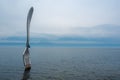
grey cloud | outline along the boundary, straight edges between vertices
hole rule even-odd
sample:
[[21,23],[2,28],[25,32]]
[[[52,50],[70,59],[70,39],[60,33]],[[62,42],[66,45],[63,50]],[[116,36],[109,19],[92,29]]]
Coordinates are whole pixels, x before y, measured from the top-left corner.
[[116,37],[120,38],[119,36],[120,32],[120,26],[118,25],[106,24],[102,24],[104,25],[99,25],[91,27],[82,27],[72,28],[71,32],[72,30],[74,35],[79,35],[85,37]]

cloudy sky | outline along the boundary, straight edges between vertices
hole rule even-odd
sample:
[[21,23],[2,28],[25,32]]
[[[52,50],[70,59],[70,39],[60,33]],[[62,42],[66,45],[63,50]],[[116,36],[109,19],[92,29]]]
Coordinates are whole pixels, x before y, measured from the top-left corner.
[[34,11],[31,23],[31,26],[30,33],[32,37],[38,37],[47,35],[62,36],[90,37],[99,38],[99,37],[102,38],[114,37],[118,39],[119,38],[120,30],[120,0],[1,0],[0,3],[0,38],[14,36],[26,36],[26,20],[28,12],[31,6],[35,7],[34,8]]

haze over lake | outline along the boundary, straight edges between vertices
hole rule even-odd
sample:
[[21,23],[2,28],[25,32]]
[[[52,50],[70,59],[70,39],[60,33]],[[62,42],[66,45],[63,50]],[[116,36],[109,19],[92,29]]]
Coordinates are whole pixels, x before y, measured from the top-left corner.
[[[1,0],[0,3],[0,80],[22,80],[20,79],[27,80],[120,80],[120,0]],[[30,20],[31,21],[30,25],[30,29],[28,27],[28,34],[30,30],[30,51],[31,57],[32,67],[30,71],[24,71],[23,58],[23,53],[26,43],[26,21],[28,24]],[[35,9],[32,18],[27,17],[28,12],[31,7]],[[29,47],[28,43],[26,47]]]

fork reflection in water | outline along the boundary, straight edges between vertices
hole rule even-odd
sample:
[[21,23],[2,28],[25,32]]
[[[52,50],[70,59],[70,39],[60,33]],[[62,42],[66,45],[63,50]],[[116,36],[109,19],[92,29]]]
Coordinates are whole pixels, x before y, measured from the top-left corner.
[[24,70],[24,71],[23,75],[22,80],[26,80],[30,79],[30,69],[28,70]]

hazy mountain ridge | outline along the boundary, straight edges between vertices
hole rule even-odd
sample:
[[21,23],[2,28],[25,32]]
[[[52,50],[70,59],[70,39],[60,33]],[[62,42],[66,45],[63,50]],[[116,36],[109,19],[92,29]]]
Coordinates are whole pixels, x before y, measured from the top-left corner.
[[[74,30],[77,31],[82,31],[84,32],[89,31],[88,33],[90,32],[91,33],[90,31],[96,31],[94,30],[98,31],[97,30],[107,31],[108,34],[109,31],[111,35],[112,32],[114,35],[106,36],[100,36],[97,34],[99,37],[94,36],[94,37],[89,36],[73,35],[67,35],[59,36],[51,34],[40,34],[40,35],[36,37],[32,36],[30,38],[30,42],[31,44],[42,45],[56,45],[54,46],[59,45],[63,46],[68,45],[68,46],[75,45],[73,46],[85,45],[95,45],[95,44],[99,45],[103,44],[101,45],[111,45],[109,44],[116,45],[120,45],[120,36],[119,38],[120,30],[120,26],[112,25],[108,24],[110,25],[107,24],[105,25],[100,25],[93,27],[87,27],[89,28],[84,27],[78,28],[80,29],[74,28],[73,32]],[[22,37],[16,36],[10,36],[8,37],[0,38],[0,43],[5,44],[6,42],[6,44],[10,43],[13,44],[18,43],[25,44],[26,40],[26,36],[20,36]],[[101,33],[105,35],[106,35],[105,33]],[[94,35],[96,35],[95,33]],[[78,30],[75,30],[76,29]]]
[[119,37],[120,39],[119,33],[120,35],[120,26],[118,25],[108,24],[104,24],[102,25],[98,25],[91,27],[80,27],[72,28],[74,34],[75,32],[76,36],[78,34],[81,36],[87,37],[100,38],[104,38],[113,37],[111,38],[115,37],[113,38],[117,37],[115,38]]

